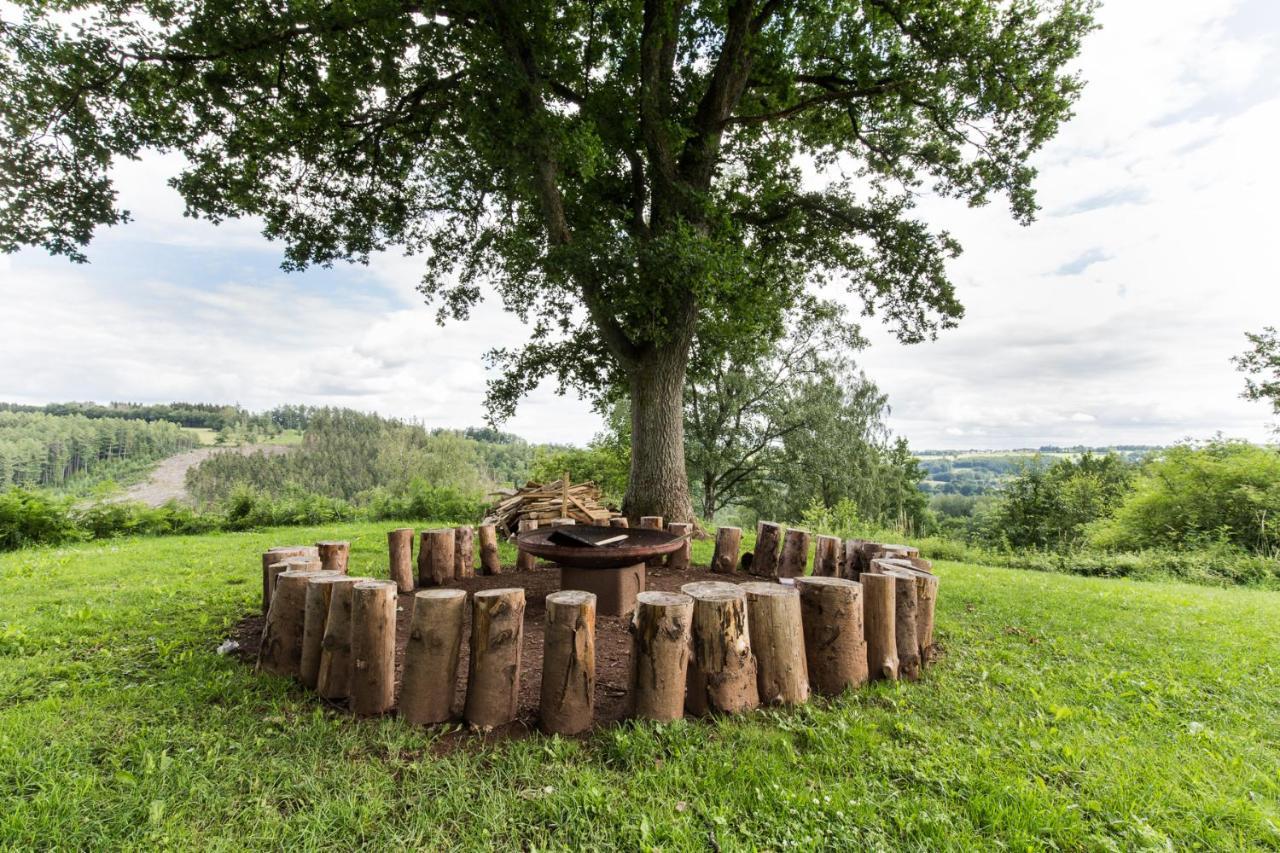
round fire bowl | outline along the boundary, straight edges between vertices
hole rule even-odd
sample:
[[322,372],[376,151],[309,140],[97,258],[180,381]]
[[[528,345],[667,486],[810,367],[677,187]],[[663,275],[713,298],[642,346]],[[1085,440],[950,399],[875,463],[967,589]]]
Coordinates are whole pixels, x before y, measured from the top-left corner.
[[[564,527],[545,527],[519,534],[516,541],[519,549],[564,567],[587,569],[615,569],[634,565],[678,550],[686,537],[660,530],[641,528],[622,528],[585,525],[572,525]],[[556,530],[567,531],[599,539],[626,534],[628,539],[618,543],[599,546],[577,546],[558,544],[546,540]]]

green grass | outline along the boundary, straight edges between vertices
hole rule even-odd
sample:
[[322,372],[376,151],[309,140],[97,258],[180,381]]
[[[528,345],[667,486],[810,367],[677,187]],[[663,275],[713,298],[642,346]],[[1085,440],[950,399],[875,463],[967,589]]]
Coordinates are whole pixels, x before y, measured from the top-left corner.
[[948,655],[919,684],[879,685],[791,712],[765,711],[734,720],[617,727],[581,742],[542,737],[436,758],[430,751],[436,733],[389,720],[361,722],[323,710],[298,687],[213,653],[229,626],[259,603],[259,552],[270,545],[350,537],[353,572],[383,572],[386,523],[111,542],[0,555],[0,848],[195,849],[397,847],[447,849],[589,848],[742,849],[752,848],[1019,849],[1259,848],[1280,846],[1280,650],[1275,640],[1280,593],[1090,578],[944,563],[937,629]]

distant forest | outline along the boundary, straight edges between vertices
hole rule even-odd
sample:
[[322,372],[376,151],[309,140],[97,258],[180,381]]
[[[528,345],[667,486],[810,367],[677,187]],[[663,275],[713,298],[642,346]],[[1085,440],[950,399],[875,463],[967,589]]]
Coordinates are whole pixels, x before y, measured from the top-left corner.
[[1120,445],[1107,448],[1046,446],[1035,449],[1023,449],[1004,451],[920,451],[915,454],[926,474],[920,485],[921,490],[931,495],[981,496],[996,492],[1028,467],[1046,468],[1061,458],[1075,458],[1087,453],[1103,454],[1114,453],[1126,462],[1137,462],[1161,447],[1144,445]]

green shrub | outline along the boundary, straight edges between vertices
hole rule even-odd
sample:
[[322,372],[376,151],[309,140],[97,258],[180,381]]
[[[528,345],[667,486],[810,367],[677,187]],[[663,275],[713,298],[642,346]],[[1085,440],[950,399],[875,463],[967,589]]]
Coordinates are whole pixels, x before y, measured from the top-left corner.
[[487,505],[481,498],[469,496],[450,486],[433,486],[420,479],[414,479],[401,495],[393,495],[385,489],[375,489],[363,496],[367,503],[367,515],[372,520],[390,520],[433,519],[461,524],[478,522],[484,515]]
[[70,503],[68,499],[50,497],[46,494],[18,488],[12,488],[0,493],[0,550],[11,550],[31,545],[46,544],[56,544],[81,538],[81,534],[70,514]]

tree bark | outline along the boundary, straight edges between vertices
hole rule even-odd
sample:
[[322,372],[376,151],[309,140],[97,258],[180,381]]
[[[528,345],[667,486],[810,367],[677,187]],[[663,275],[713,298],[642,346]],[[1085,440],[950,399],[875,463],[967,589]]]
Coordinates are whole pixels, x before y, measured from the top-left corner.
[[323,637],[334,586],[348,576],[343,573],[318,572],[312,575],[305,587],[305,594],[303,640],[300,665],[300,679],[304,686],[315,690],[318,681]]
[[715,548],[711,565],[711,572],[721,574],[732,574],[737,568],[741,537],[741,529],[737,527],[719,527],[717,531]]
[[399,715],[408,722],[417,725],[442,723],[451,719],[465,615],[466,592],[458,589],[432,589],[418,592],[414,597],[414,608],[410,633],[406,646],[399,704]]
[[611,527],[622,528],[629,528],[629,520],[624,516],[617,516],[609,519],[609,524]]
[[781,559],[778,567],[777,576],[792,578],[805,576],[807,568],[811,536],[807,531],[792,528],[786,531]]
[[523,588],[499,588],[479,591],[473,595],[468,680],[464,717],[469,725],[483,732],[513,721],[518,709],[525,597]]
[[859,577],[863,588],[864,622],[869,676],[873,680],[884,679],[897,680],[899,672],[899,662],[896,642],[895,613],[895,600],[896,586],[894,578],[881,574],[864,573]]
[[832,696],[865,683],[868,678],[868,662],[863,620],[862,586],[858,583],[841,578],[811,577],[795,580],[799,591],[805,640],[806,657],[812,686],[819,693]]
[[496,526],[491,524],[485,524],[478,527],[480,567],[481,575],[492,576],[501,574],[502,570]]
[[684,386],[688,357],[697,311],[689,304],[681,317],[674,321],[683,327],[673,332],[674,339],[663,346],[650,348],[629,366],[631,413],[631,463],[623,511],[630,518],[653,515],[680,522],[695,522],[685,463],[684,443]]
[[821,577],[841,577],[841,566],[840,564],[842,547],[841,540],[837,537],[822,535],[818,535],[816,539],[813,575]]
[[843,551],[841,563],[841,572],[840,577],[856,582],[865,568],[862,561],[862,547],[867,541],[860,539],[845,539],[843,545]]
[[454,578],[455,566],[455,528],[440,528],[423,532],[418,561],[420,587],[433,586],[440,586],[449,582]]
[[343,541],[323,541],[317,543],[316,547],[322,564],[321,568],[325,571],[335,571],[346,575],[348,568],[350,543]]
[[469,578],[475,576],[474,529],[470,526],[460,526],[455,528],[454,573],[455,578]]
[[546,595],[546,615],[540,700],[541,727],[547,732],[569,735],[586,731],[593,723],[595,688],[595,636],[596,596],[591,593],[573,590],[563,590]]
[[917,680],[922,669],[917,622],[918,605],[916,580],[913,574],[897,569],[892,569],[885,573],[894,580],[895,601],[894,618],[896,647],[898,652],[900,677],[907,680]]
[[[534,555],[519,549],[516,564],[517,571],[528,571],[536,568],[536,558]],[[518,533],[523,533],[532,530],[537,529],[538,521],[534,519],[521,519],[518,523]]]
[[914,567],[913,562],[922,561],[918,558],[882,558],[873,562],[873,570],[879,573],[904,573],[910,575],[915,581],[917,606],[916,615],[916,633],[920,664],[922,668],[931,661],[933,649],[933,638],[936,603],[939,579],[928,571]]
[[687,705],[689,712],[700,716],[709,713],[737,713],[758,707],[759,701],[755,659],[750,646],[745,594],[741,587],[728,583],[711,581],[685,584],[680,590],[695,600],[691,633],[692,656],[689,669]]
[[778,577],[779,552],[783,531],[782,526],[773,522],[759,521],[757,527],[757,535],[755,547],[750,565],[750,573],[759,577]]
[[282,563],[288,558],[299,557],[318,557],[317,549],[313,546],[278,546],[267,550],[262,556],[263,584],[262,611],[265,615],[269,608],[271,595],[274,588],[274,576],[270,575],[269,570],[270,566]]
[[317,677],[317,694],[325,699],[338,700],[348,698],[350,690],[353,590],[355,583],[372,579],[344,576],[332,589],[327,617],[321,643],[320,664]]
[[395,654],[397,589],[394,581],[366,580],[353,585],[352,597],[351,681],[350,686],[351,710],[359,716],[371,716],[386,713],[395,706]]
[[265,621],[258,659],[258,668],[278,675],[298,677],[300,673],[306,606],[306,584],[319,572],[288,570],[278,574],[270,608]]
[[[669,554],[667,558],[667,566],[672,569],[682,571],[689,569],[691,558],[691,540],[686,538],[680,549]],[[674,534],[687,537],[692,533],[694,528],[693,524],[676,522],[668,525],[667,530]]]
[[795,587],[768,582],[752,582],[741,585],[746,596],[750,644],[757,663],[757,682],[760,701],[768,705],[797,705],[808,701],[810,688],[807,665],[799,594]]
[[389,568],[389,577],[397,583],[398,591],[402,593],[410,592],[414,589],[413,566],[413,548],[414,528],[400,528],[388,532]]
[[693,599],[682,593],[658,592],[640,592],[631,626],[632,644],[630,691],[633,717],[668,722],[683,717],[694,604]]

